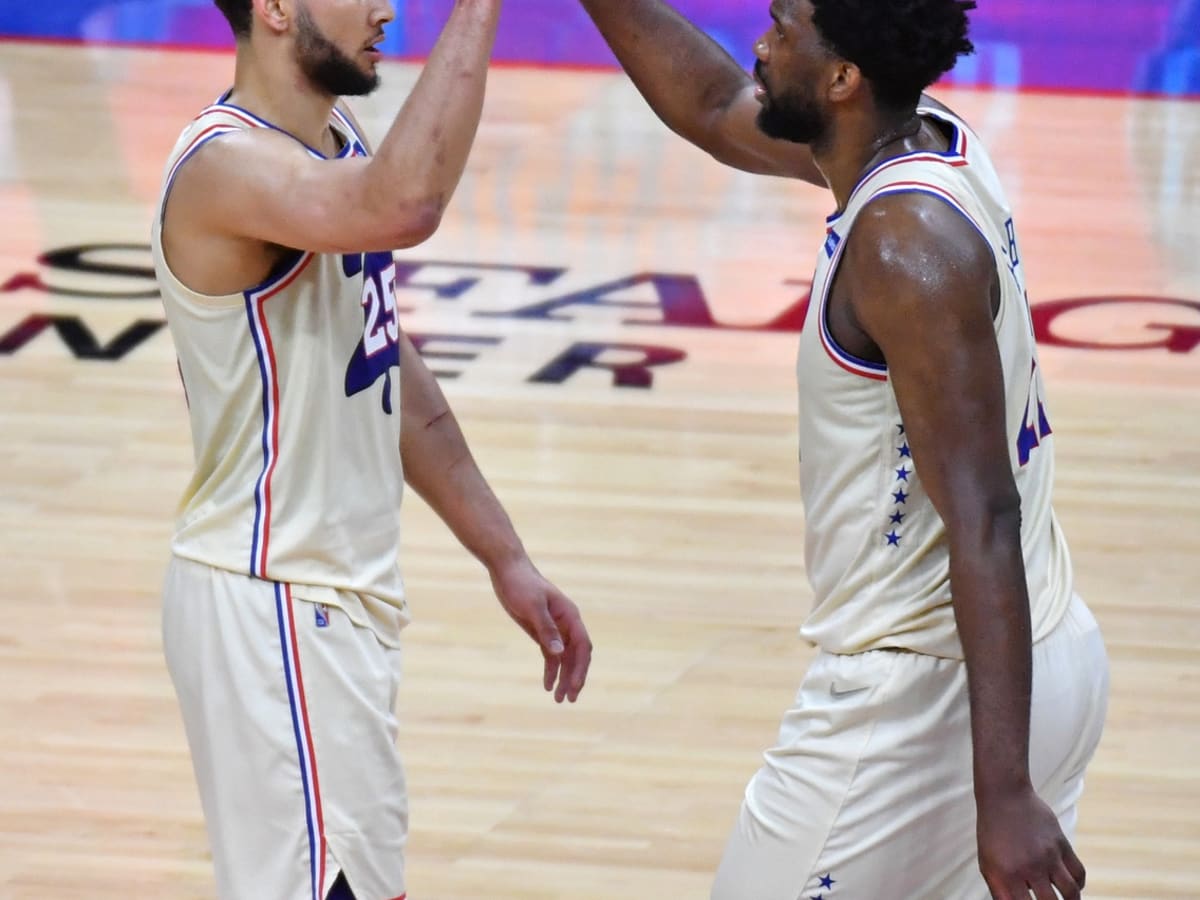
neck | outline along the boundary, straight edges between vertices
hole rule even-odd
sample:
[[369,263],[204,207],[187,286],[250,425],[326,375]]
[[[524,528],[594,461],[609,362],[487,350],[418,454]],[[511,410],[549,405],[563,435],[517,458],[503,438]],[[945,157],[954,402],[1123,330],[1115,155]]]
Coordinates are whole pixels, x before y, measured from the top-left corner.
[[238,44],[234,86],[229,100],[288,132],[312,147],[328,155],[336,153],[335,140],[329,129],[330,114],[337,98],[316,90],[292,58],[280,53],[265,53],[245,41]]
[[888,117],[872,116],[832,123],[826,136],[812,146],[814,158],[834,194],[839,211],[844,209],[852,192],[866,173],[887,159],[920,149],[927,142],[920,116],[914,111],[905,115]]

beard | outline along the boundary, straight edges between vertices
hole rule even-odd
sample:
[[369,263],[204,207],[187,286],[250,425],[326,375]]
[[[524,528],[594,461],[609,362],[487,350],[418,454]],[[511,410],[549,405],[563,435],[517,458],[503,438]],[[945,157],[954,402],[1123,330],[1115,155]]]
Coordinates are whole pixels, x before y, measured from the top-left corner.
[[379,86],[380,78],[376,72],[366,72],[321,33],[305,7],[301,5],[298,10],[296,50],[299,66],[312,85],[324,93],[335,96],[363,96],[369,94]]
[[[828,126],[827,118],[815,102],[796,91],[775,96],[768,88],[756,120],[758,128],[768,137],[804,144],[811,144],[820,140],[826,133]],[[757,63],[756,72],[762,85],[767,87]]]

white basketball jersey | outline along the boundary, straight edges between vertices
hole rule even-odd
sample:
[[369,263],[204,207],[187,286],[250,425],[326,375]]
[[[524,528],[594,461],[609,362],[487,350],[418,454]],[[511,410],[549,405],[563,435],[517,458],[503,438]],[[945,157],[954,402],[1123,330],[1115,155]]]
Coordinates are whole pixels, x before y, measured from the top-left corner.
[[[162,216],[176,172],[202,145],[232,131],[275,127],[239,107],[220,102],[204,110],[184,131],[169,159],[152,236],[154,264],[188,402],[196,470],[183,498],[172,547],[177,556],[262,579],[291,583],[293,596],[340,606],[353,618],[384,632],[398,631],[407,617],[398,561],[399,515],[403,484],[399,446],[400,424],[399,355],[393,260],[390,252],[345,255],[293,251],[264,282],[242,293],[219,296],[198,295],[179,282],[166,264],[161,241]],[[365,144],[342,113],[335,110],[330,123],[343,142],[341,156],[366,155]]]
[[925,492],[911,452],[886,365],[858,359],[838,346],[828,328],[826,310],[831,284],[856,217],[872,199],[888,194],[917,192],[936,197],[958,211],[982,235],[993,250],[1002,290],[994,327],[1003,367],[1010,458],[1021,501],[1021,536],[1035,641],[1048,633],[1064,614],[1074,590],[1068,549],[1050,504],[1054,470],[1053,441],[1012,215],[994,169],[979,140],[961,121],[937,109],[921,108],[921,115],[944,122],[951,133],[949,152],[917,152],[884,161],[861,180],[842,212],[828,219],[827,238],[819,255],[798,356],[800,473],[806,516],[806,562],[816,601],[801,634],[827,651],[844,654],[892,646],[949,658],[963,657],[951,603],[948,544],[945,526]]

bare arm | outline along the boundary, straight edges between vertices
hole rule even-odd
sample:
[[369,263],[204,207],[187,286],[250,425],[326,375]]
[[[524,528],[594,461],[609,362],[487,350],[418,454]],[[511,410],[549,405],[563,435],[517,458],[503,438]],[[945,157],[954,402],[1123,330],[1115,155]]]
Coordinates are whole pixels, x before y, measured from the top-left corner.
[[662,121],[672,130],[725,164],[750,172],[797,178],[825,187],[824,180],[806,146],[766,137],[755,124],[760,106],[754,95],[754,81],[719,45],[662,0],[580,0],[639,91]]
[[557,676],[556,700],[575,701],[584,685],[593,648],[576,606],[534,568],[509,518],[477,466],[459,426],[437,382],[407,337],[402,334],[400,343],[402,400],[401,453],[406,482],[428,503],[461,542],[487,568],[498,598],[509,615],[540,645],[545,659],[544,687],[551,691]]
[[840,270],[856,321],[884,354],[918,475],[945,524],[949,543],[952,598],[968,676],[981,868],[996,898],[1027,897],[1026,883],[1042,898],[1053,880],[1065,898],[1078,898],[1084,872],[1050,810],[1034,795],[1028,764],[1032,667],[1030,612],[1020,534],[1020,499],[1012,473],[1007,433],[1003,373],[993,327],[992,302],[998,287],[995,260],[988,246],[962,217],[936,199],[897,194],[874,201],[858,218]]
[[488,61],[494,39],[500,0],[458,0],[417,82],[373,156],[368,159],[318,160],[284,135],[268,129],[254,129],[209,142],[180,171],[167,212],[177,205],[185,206],[190,226],[207,232],[318,252],[359,252],[412,246],[428,238],[436,229],[463,172],[482,112]]

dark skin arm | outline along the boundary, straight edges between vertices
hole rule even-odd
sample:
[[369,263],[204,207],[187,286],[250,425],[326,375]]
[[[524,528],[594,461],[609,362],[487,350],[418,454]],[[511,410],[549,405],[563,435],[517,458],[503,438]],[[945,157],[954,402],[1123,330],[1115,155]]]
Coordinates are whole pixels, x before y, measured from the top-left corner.
[[851,350],[886,360],[917,472],[947,531],[953,604],[968,674],[980,867],[995,900],[1025,900],[1030,889],[1039,900],[1055,900],[1053,884],[1065,900],[1078,899],[1086,875],[1050,808],[1035,795],[1028,769],[1032,670],[1030,613],[1020,537],[1020,499],[1012,473],[1006,422],[1003,373],[992,321],[1000,289],[995,260],[987,244],[961,215],[935,198],[904,193],[874,200],[857,218],[834,289],[838,338]]
[[535,568],[499,501],[481,473],[438,383],[406,336],[400,335],[402,413],[400,450],[406,480],[450,528],[461,543],[486,567],[501,606],[540,647],[544,658],[544,688],[554,692],[556,701],[575,701],[584,687],[593,647],[577,607]]
[[754,80],[719,45],[662,0],[580,0],[638,90],[661,120],[673,131],[727,165],[749,172],[795,178],[825,187],[825,180],[815,165],[808,146],[766,137],[755,123],[761,106],[754,96]]

